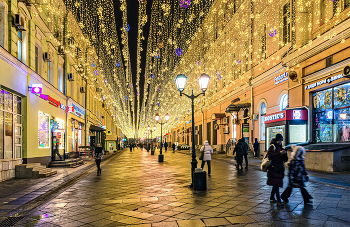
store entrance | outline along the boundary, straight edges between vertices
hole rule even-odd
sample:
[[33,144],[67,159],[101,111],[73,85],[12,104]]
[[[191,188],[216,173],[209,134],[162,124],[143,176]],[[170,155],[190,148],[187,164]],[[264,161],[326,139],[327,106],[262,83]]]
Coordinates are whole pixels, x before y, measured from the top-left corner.
[[52,147],[52,161],[61,161],[65,160],[65,154],[63,146],[64,142],[64,130],[56,129],[52,131],[51,141]]

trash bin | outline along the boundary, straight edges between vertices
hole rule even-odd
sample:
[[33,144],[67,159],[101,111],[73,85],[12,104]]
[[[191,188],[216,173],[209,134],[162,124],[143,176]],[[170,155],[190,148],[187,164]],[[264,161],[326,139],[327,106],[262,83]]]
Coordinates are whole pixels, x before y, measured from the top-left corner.
[[193,186],[194,190],[203,191],[205,191],[207,188],[207,183],[206,172],[202,170],[204,169],[198,168],[196,168],[193,174]]

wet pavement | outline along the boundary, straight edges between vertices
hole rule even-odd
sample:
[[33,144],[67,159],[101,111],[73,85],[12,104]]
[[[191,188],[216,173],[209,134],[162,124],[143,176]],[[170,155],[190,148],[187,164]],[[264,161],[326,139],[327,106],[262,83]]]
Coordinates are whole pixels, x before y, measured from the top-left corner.
[[191,181],[190,170],[191,157],[187,154],[180,153],[164,152],[164,163],[158,163],[158,152],[153,156],[148,152],[137,149],[132,152],[125,150],[119,155],[102,164],[102,176],[97,176],[95,168],[87,175],[76,183],[60,191],[56,195],[27,214],[24,219],[17,222],[16,226],[135,226],[145,227],[164,226],[194,227],[199,226],[350,226],[350,191],[348,185],[328,184],[317,180],[307,183],[307,189],[314,198],[313,205],[304,205],[300,191],[294,189],[289,203],[283,208],[277,208],[275,203],[269,201],[271,187],[266,185],[266,173],[259,170],[258,161],[253,159],[249,170],[237,171],[233,165],[232,159],[217,155],[213,156],[211,177],[208,178],[208,190],[204,192],[193,191],[189,186]]

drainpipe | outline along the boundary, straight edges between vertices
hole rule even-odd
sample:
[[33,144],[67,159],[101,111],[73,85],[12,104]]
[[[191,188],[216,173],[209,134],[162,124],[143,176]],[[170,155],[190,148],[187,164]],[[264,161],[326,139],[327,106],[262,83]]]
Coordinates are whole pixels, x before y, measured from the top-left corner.
[[[308,113],[308,139],[307,141],[303,143],[296,144],[294,145],[301,146],[307,145],[311,143],[311,116],[312,118],[311,113],[311,111],[309,106],[300,106],[302,107],[286,108],[287,110],[290,109],[304,108],[307,109]],[[286,149],[290,149],[291,147],[291,145],[289,145],[285,146]]]
[[[201,108],[202,118],[202,134],[201,132],[202,138],[202,144],[204,141],[203,142],[204,130],[204,115],[203,108]],[[201,143],[200,145],[202,145]]]

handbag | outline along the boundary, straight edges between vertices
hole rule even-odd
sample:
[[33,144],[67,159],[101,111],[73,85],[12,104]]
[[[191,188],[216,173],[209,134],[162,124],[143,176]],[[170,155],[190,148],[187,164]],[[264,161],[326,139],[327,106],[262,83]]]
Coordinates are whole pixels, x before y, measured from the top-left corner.
[[200,157],[199,155],[199,160],[203,160],[204,156],[205,146],[204,147],[203,152],[202,150]]
[[261,165],[261,170],[265,172],[267,172],[268,168],[271,164],[272,160],[268,160],[270,159],[266,156],[268,155],[266,154],[263,159]]

